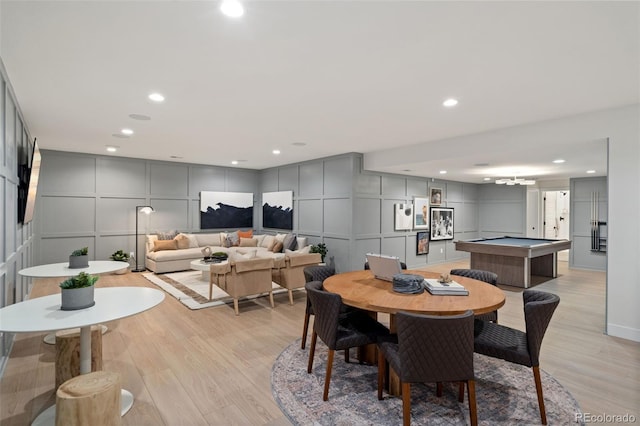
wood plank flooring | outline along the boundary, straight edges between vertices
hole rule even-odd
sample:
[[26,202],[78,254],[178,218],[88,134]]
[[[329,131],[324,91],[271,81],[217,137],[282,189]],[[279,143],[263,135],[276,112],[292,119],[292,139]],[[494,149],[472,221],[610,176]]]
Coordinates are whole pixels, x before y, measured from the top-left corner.
[[[267,298],[240,304],[240,316],[235,316],[232,305],[191,311],[168,295],[162,304],[142,314],[108,323],[109,330],[103,337],[103,358],[105,370],[122,373],[124,387],[135,395],[134,407],[123,419],[123,425],[286,425],[290,424],[273,399],[270,387],[270,373],[274,360],[289,343],[300,337],[305,305],[305,292],[296,291],[294,307],[289,305],[286,293],[275,295],[276,308],[270,309]],[[572,392],[584,411],[593,414],[632,414],[640,422],[640,344],[604,335],[605,289],[605,273],[567,269],[566,262],[560,262],[560,276],[535,287],[558,294],[562,298],[542,345],[541,368],[550,373]],[[42,342],[43,333],[17,335],[10,358],[0,384],[0,425],[26,425],[55,401],[54,388],[54,347]],[[507,296],[506,304],[499,312],[499,323],[523,329],[522,289],[503,287]],[[123,275],[103,275],[97,286],[154,286],[139,274],[130,273]],[[58,292],[57,279],[36,279],[32,298]],[[456,267],[468,267],[467,261],[433,266],[424,269],[445,273]],[[388,316],[381,316],[381,322],[388,322]]]

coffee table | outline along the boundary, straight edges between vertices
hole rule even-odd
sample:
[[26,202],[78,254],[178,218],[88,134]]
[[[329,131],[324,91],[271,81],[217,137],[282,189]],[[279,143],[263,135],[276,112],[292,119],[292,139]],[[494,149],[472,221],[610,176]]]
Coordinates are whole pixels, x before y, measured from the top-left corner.
[[[159,290],[145,287],[109,287],[95,289],[95,296],[96,304],[89,308],[79,310],[67,311],[61,310],[61,295],[57,294],[32,299],[11,305],[0,309],[0,332],[22,333],[27,332],[54,331],[80,327],[80,374],[88,374],[91,370],[91,325],[123,318],[137,314],[152,308],[164,300],[165,293]],[[41,413],[31,425],[49,425],[55,423],[55,404]],[[121,396],[121,415],[126,414],[133,404],[133,394],[123,388]]]
[[210,279],[210,267],[212,263],[208,263],[201,259],[195,259],[197,260],[193,260],[190,264],[190,268],[194,270],[197,270],[202,271],[202,275],[201,279],[204,281],[209,281]]

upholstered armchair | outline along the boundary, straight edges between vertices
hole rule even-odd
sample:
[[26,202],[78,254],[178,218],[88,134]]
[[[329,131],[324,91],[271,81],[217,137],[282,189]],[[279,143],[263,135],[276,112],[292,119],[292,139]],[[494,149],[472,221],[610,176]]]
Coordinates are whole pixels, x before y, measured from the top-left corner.
[[321,255],[318,253],[287,253],[284,259],[284,265],[277,267],[273,270],[272,277],[273,281],[282,287],[288,289],[290,305],[293,305],[293,290],[304,287],[306,282],[304,274],[304,268],[311,265],[318,265],[321,261]]
[[219,264],[212,264],[210,276],[210,299],[211,295],[212,284],[216,284],[233,298],[235,314],[239,316],[238,300],[239,298],[262,293],[269,293],[270,302],[272,309],[274,305],[272,279],[272,269],[274,266],[274,260],[270,258],[253,258],[255,259],[229,261]]

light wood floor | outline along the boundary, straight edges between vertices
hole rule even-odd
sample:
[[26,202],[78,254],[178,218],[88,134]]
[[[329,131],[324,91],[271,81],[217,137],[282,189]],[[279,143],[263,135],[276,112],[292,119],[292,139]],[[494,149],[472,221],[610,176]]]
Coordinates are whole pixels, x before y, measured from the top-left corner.
[[[295,306],[289,306],[286,294],[276,295],[276,309],[268,308],[268,300],[240,303],[240,316],[235,316],[231,306],[191,311],[170,296],[159,306],[139,315],[109,323],[109,332],[104,335],[103,346],[104,369],[122,373],[124,386],[135,395],[134,407],[123,419],[123,425],[286,425],[290,424],[273,400],[270,387],[270,372],[274,360],[287,345],[300,336],[306,296],[301,292],[295,292]],[[540,284],[536,288],[558,294],[562,298],[542,345],[541,368],[550,373],[571,391],[584,411],[594,414],[632,414],[640,422],[640,344],[604,335],[604,273],[568,269],[561,261],[559,278]],[[54,347],[42,342],[43,333],[18,335],[0,385],[1,425],[26,425],[54,401]],[[524,325],[522,306],[521,289],[505,288],[507,303],[499,312],[500,323],[522,329]],[[106,275],[100,278],[98,286],[154,286],[139,274],[129,273],[125,275]],[[32,297],[58,292],[57,279],[36,280]],[[464,261],[424,268],[447,273],[452,267],[468,267]]]

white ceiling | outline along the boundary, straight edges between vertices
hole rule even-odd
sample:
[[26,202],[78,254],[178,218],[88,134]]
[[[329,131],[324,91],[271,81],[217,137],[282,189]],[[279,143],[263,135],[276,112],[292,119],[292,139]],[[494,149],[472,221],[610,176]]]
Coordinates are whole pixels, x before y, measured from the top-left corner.
[[[245,1],[246,15],[240,19],[227,19],[218,10],[218,1],[0,1],[0,54],[29,127],[42,148],[171,161],[229,166],[232,160],[245,160],[236,167],[260,169],[348,152],[370,153],[390,148],[421,144],[442,151],[435,161],[410,159],[396,169],[412,169],[408,174],[438,178],[439,169],[447,169],[446,179],[479,183],[478,163],[489,163],[497,175],[509,166],[525,177],[534,177],[541,167],[549,168],[551,160],[562,156],[568,162],[537,178],[555,179],[583,175],[588,168],[606,174],[606,150],[604,140],[568,141],[542,150],[532,146],[497,151],[487,144],[481,156],[475,150],[442,150],[443,139],[638,103],[639,99],[640,13],[639,2],[452,2],[400,1]],[[146,96],[155,90],[167,96],[163,104],[152,104]],[[441,106],[447,97],[457,97],[461,103],[451,110]],[[129,139],[112,137],[126,126],[136,131]],[[132,120],[129,114],[148,114],[150,121]],[[120,146],[116,154],[107,154],[106,145]],[[276,148],[283,152],[277,157],[270,153]]]

